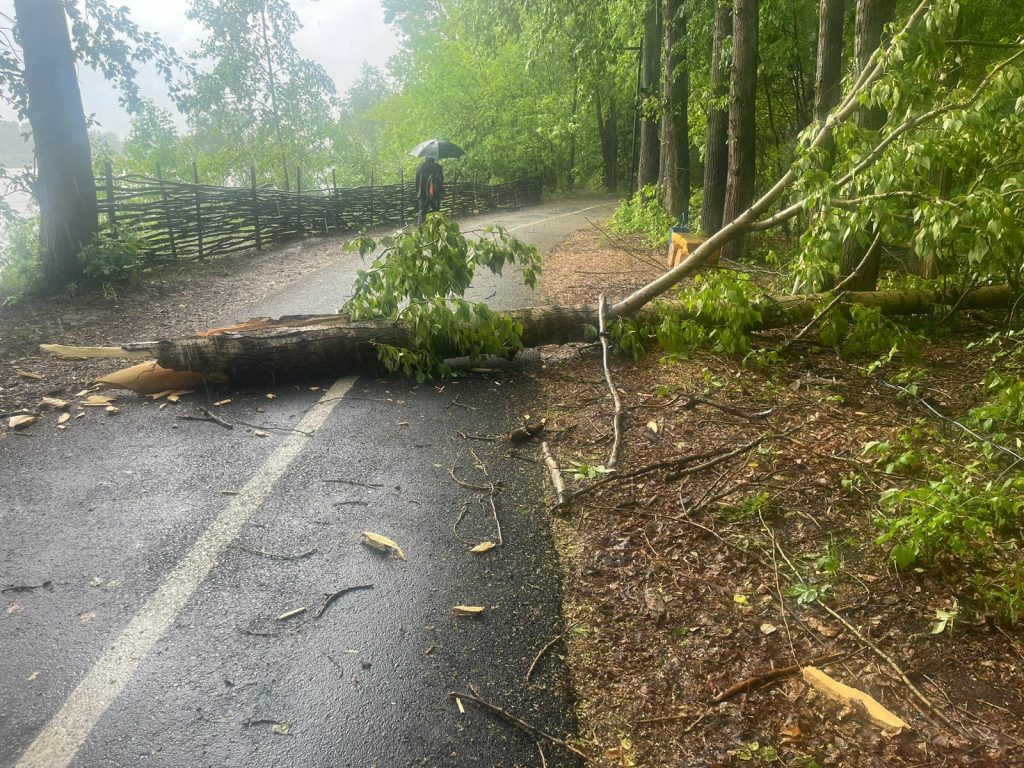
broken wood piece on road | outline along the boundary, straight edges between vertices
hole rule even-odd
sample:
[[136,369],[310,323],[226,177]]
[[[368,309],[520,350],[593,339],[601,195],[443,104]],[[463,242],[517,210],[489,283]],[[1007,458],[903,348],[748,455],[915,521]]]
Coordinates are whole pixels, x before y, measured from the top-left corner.
[[24,379],[33,380],[41,380],[45,377],[40,374],[17,368],[15,368],[15,372],[17,376]]
[[276,618],[277,621],[284,621],[299,615],[303,614],[307,609],[304,605],[303,607],[296,608],[283,613]]
[[36,422],[39,418],[34,415],[18,415],[10,417],[8,424],[10,429],[15,430],[19,430],[24,429]]
[[402,560],[406,560],[405,555],[400,546],[393,540],[385,536],[369,531],[363,531],[361,541],[362,544],[378,551],[383,552]]
[[481,554],[495,548],[496,544],[492,541],[485,541],[473,546],[469,551],[474,554]]
[[480,606],[460,605],[453,606],[453,611],[456,616],[474,617],[482,615],[485,611],[485,607]]
[[202,374],[186,370],[174,370],[160,366],[156,361],[149,361],[108,374],[96,380],[95,384],[103,388],[128,390],[139,394],[154,395],[154,399],[174,393],[179,390],[191,389],[202,385],[208,378]]
[[814,688],[828,697],[842,704],[853,707],[865,713],[871,721],[888,731],[899,731],[910,728],[909,724],[886,708],[867,693],[843,684],[816,667],[808,666],[802,669],[802,674],[805,681]]
[[54,409],[55,410],[64,410],[68,408],[70,404],[68,401],[59,398],[49,397],[43,397],[38,406],[36,407],[40,410]]

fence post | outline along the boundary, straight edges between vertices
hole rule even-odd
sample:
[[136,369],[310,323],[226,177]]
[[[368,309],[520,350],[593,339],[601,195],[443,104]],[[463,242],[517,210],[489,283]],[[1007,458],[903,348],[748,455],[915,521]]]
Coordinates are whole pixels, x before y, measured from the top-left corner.
[[339,205],[338,196],[338,190],[336,168],[332,168],[332,208],[334,227],[336,233],[339,229],[339,218],[338,209]]
[[193,158],[192,165],[192,170],[195,200],[195,207],[197,234],[197,243],[198,257],[200,260],[204,258],[203,237],[203,230],[201,208],[201,194],[199,186],[199,181],[197,161]]
[[400,224],[403,228],[405,224],[406,197],[405,194],[404,168],[400,168],[399,202]]
[[169,244],[171,250],[172,258],[177,260],[177,253],[173,230],[173,220],[169,204],[168,197],[162,175],[160,164],[156,163],[156,174],[161,193],[162,203],[165,215]]
[[259,213],[259,202],[255,166],[251,164],[250,169],[250,177],[252,193],[253,215],[256,247],[257,251],[262,250],[262,237]]
[[370,220],[369,225],[372,230],[374,224],[375,209],[374,198],[374,173],[371,169],[369,189],[370,195],[369,205],[370,211]]
[[106,196],[108,205],[108,222],[112,230],[116,231],[117,226],[116,217],[112,165],[111,161],[107,160],[104,165],[105,175]]
[[453,171],[452,176],[452,192],[451,197],[452,215],[453,219],[458,214],[457,207],[457,171]]
[[300,237],[303,233],[302,224],[302,211],[301,188],[301,168],[296,168],[296,217],[295,228],[296,232]]

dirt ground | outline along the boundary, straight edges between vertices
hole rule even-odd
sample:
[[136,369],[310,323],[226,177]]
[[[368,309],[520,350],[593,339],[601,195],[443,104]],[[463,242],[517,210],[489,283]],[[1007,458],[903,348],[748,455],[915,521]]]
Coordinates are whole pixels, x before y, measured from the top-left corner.
[[[339,254],[342,240],[315,239],[263,252],[248,252],[207,261],[162,267],[145,272],[139,282],[119,290],[116,296],[105,296],[100,292],[68,297],[31,299],[11,306],[0,305],[0,413],[23,408],[33,409],[43,396],[67,397],[85,388],[96,378],[124,366],[115,360],[64,361],[38,350],[41,343],[101,346],[148,339],[153,337],[190,334],[211,327],[238,307],[245,306],[324,266]],[[19,370],[42,378],[25,376]]]
[[[702,351],[683,363],[663,363],[655,351],[635,363],[613,357],[612,370],[626,412],[618,475],[674,458],[700,457],[629,479],[606,482],[551,515],[563,563],[567,653],[578,695],[582,742],[601,766],[622,767],[781,765],[805,768],[888,766],[1024,766],[1024,633],[981,613],[963,613],[943,633],[931,634],[937,609],[946,609],[968,589],[925,569],[897,572],[875,539],[878,495],[892,480],[862,454],[865,441],[886,439],[928,416],[912,401],[900,398],[833,352],[801,347],[780,364],[760,369]],[[611,444],[611,399],[603,378],[599,345],[551,350],[546,355],[551,449],[565,473],[570,492],[585,485],[571,476],[572,463],[605,465]],[[646,251],[630,238],[606,239],[594,231],[578,233],[547,261],[543,288],[557,302],[593,301],[600,290],[614,300],[661,271],[661,251]],[[947,412],[958,413],[976,401],[987,362],[965,351],[965,342],[983,331],[968,327],[964,334],[924,348],[919,366],[928,370],[925,387]],[[858,707],[831,702],[804,682],[798,669],[772,672],[812,662],[837,680],[868,693],[911,725],[895,736],[872,724]],[[797,580],[814,586],[831,613],[812,601],[802,604],[786,593]],[[767,683],[714,702],[714,697],[751,678]],[[855,471],[864,480],[846,489],[841,480]],[[784,332],[760,340],[778,349]]]

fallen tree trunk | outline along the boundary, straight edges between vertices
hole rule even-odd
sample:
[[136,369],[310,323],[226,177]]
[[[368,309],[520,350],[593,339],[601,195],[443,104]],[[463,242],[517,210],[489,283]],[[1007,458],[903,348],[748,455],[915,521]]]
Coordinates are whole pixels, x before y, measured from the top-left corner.
[[[225,375],[236,380],[295,376],[299,374],[359,372],[378,366],[375,344],[384,344],[406,348],[413,345],[411,329],[405,323],[382,320],[351,321],[343,315],[285,317],[278,320],[262,319],[210,331],[188,338],[132,343],[100,350],[106,358],[120,353],[125,358],[147,357],[172,370]],[[876,307],[886,315],[922,314],[937,305],[971,309],[997,309],[1011,306],[1016,297],[1008,285],[983,287],[965,294],[942,290],[853,292],[844,294],[838,304]],[[550,306],[513,310],[507,314],[523,326],[523,345],[529,347],[584,341],[588,339],[587,326],[596,328],[599,322],[597,306],[581,305],[568,307]],[[761,320],[750,330],[763,330],[807,323],[830,298],[825,294],[771,297],[760,305]],[[42,348],[66,356],[79,356],[91,348],[71,348],[45,344]],[[661,310],[657,304],[642,308],[633,316],[639,320],[655,320]],[[677,317],[701,322],[701,315],[681,313],[676,309]],[[448,357],[461,357],[461,349],[447,350]]]

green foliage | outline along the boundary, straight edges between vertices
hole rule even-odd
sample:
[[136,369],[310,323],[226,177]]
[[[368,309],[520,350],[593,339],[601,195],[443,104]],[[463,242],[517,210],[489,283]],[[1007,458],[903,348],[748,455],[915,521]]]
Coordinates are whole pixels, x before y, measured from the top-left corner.
[[8,242],[0,252],[0,302],[11,304],[36,291],[42,286],[43,278],[39,254],[39,219],[34,217],[26,218],[8,217],[4,223]]
[[378,356],[389,370],[422,380],[429,377],[453,375],[450,367],[444,362],[447,357],[466,356],[475,361],[487,355],[509,357],[522,348],[522,325],[480,303],[473,303],[462,298],[481,266],[498,275],[508,265],[518,266],[525,284],[534,288],[541,263],[536,249],[522,242],[501,228],[486,228],[477,239],[464,237],[457,224],[438,214],[430,214],[425,225],[376,240],[365,236],[351,241],[346,248],[359,252],[364,259],[373,256],[370,269],[358,271],[354,294],[341,310],[354,319],[388,319],[407,323],[415,340],[411,349],[378,344]]
[[[967,460],[956,460],[952,445],[944,444],[938,452],[920,448],[922,433],[914,430],[898,436],[899,448],[894,448],[887,442],[872,442],[865,445],[865,454],[875,456],[888,473],[921,475],[927,478],[923,483],[887,490],[881,497],[882,516],[877,521],[882,530],[877,543],[890,547],[890,555],[897,567],[906,568],[919,564],[934,565],[955,576],[964,572],[973,593],[967,595],[988,610],[996,611],[1012,623],[1018,621],[1024,601],[1024,473],[1015,464],[1008,467],[990,443],[974,440],[967,447],[981,456]],[[1012,380],[999,373],[991,373],[988,382],[991,399],[969,412],[966,422],[998,439],[1006,439],[1006,431],[1020,431],[1024,390],[1019,379]],[[1019,451],[1022,439],[1016,437],[1016,444]]]
[[641,233],[652,248],[668,243],[669,229],[674,223],[661,205],[659,197],[659,190],[653,186],[647,186],[638,190],[633,197],[622,201],[609,221],[609,227],[614,231],[624,233]]
[[107,290],[118,284],[132,281],[140,274],[145,264],[145,255],[143,242],[129,231],[121,230],[115,232],[107,230],[100,232],[94,240],[81,252],[80,257],[85,277],[98,283]]
[[613,473],[614,469],[608,468],[603,465],[597,465],[576,461],[571,461],[568,471],[576,481],[589,480],[594,480],[604,475]]

